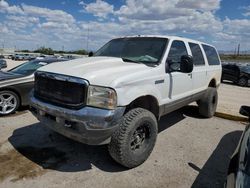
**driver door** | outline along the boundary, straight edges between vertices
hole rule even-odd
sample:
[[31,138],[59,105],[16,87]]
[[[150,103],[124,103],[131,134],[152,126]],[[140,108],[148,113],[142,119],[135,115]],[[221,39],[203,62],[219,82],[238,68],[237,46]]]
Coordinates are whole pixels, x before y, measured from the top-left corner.
[[174,40],[171,45],[167,60],[167,65],[169,68],[169,73],[170,83],[169,98],[174,101],[180,99],[180,100],[184,99],[188,97],[192,94],[192,87],[193,89],[192,80],[192,73],[185,73],[179,72],[180,68],[181,56],[186,55],[188,55],[187,49],[185,43],[182,41],[178,40]]

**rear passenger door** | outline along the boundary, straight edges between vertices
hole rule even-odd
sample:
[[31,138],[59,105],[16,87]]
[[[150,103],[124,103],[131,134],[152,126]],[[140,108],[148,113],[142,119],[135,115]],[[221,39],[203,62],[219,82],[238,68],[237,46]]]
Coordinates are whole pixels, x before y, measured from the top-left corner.
[[201,47],[199,44],[190,42],[188,43],[193,57],[194,68],[192,73],[193,81],[193,89],[194,93],[198,93],[199,92],[206,89],[207,85],[207,75],[206,77],[207,72],[205,64],[205,61],[204,56],[202,52]]
[[[178,72],[179,69],[180,71],[180,67],[181,57],[184,55],[188,55],[187,49],[185,43],[182,41],[178,40],[174,40],[171,45],[170,50],[168,54],[167,63],[166,61],[168,68],[169,66],[170,73],[169,71],[170,81],[169,85],[170,87],[169,94],[169,98],[173,100],[186,99],[184,98],[189,97],[192,92],[192,74],[190,73],[186,73]],[[171,71],[171,69],[177,70],[178,71]],[[173,67],[171,68],[171,66],[175,66]]]

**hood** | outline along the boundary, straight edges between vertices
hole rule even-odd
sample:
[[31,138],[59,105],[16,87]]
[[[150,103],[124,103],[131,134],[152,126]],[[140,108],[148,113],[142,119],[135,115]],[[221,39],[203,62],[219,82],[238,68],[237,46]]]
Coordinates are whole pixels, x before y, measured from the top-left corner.
[[18,78],[23,77],[23,75],[15,74],[7,72],[0,71],[0,81],[8,80]]
[[129,62],[124,62],[121,58],[107,57],[89,57],[87,58],[82,58],[64,62],[54,63],[43,67],[38,69],[38,71],[43,71],[78,77],[88,80],[92,85],[99,85],[112,87],[112,83],[117,80],[122,81],[122,77],[129,77],[130,75],[137,74],[137,75],[141,72],[149,71],[154,67],[150,67],[144,64],[135,63]]

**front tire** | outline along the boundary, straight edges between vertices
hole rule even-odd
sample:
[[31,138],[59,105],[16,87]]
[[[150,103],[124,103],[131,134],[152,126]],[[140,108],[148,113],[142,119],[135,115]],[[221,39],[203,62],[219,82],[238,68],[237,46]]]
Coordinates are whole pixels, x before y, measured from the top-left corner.
[[118,130],[112,135],[111,141],[109,145],[109,152],[111,156],[115,161],[128,168],[132,168],[138,166],[144,162],[148,158],[152,151],[154,147],[157,138],[158,128],[157,121],[154,115],[150,111],[140,108],[136,108],[131,110],[125,114],[122,121],[119,126]]
[[215,88],[209,87],[206,92],[204,96],[199,100],[198,104],[199,108],[199,112],[203,117],[210,118],[215,114],[217,106],[218,100],[218,96],[217,89]]
[[17,94],[11,91],[7,91],[8,90],[4,91],[0,91],[0,116],[7,115],[8,115],[15,112],[19,107],[20,105],[20,100]]

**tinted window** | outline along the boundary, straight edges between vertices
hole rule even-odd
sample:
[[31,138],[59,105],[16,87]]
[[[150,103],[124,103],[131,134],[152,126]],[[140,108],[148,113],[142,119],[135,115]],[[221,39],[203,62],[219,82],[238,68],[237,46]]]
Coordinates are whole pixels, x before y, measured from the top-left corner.
[[205,65],[205,63],[203,55],[199,45],[198,44],[190,43],[189,44],[190,48],[192,53],[194,65]]
[[206,54],[206,55],[208,62],[209,65],[219,65],[220,63],[218,55],[216,51],[213,47],[205,45],[202,45],[203,48]]
[[32,74],[33,73],[39,68],[43,66],[49,64],[46,62],[32,61],[28,61],[30,62],[27,62],[23,64],[21,64],[21,65],[10,70],[9,72],[17,74],[28,75]]
[[[179,41],[174,41],[171,46],[168,56],[167,60],[168,64],[169,64],[175,69],[173,70],[178,70],[180,66],[181,56],[186,55],[188,55],[185,44],[183,43],[185,42]],[[173,67],[174,66],[176,67]]]

